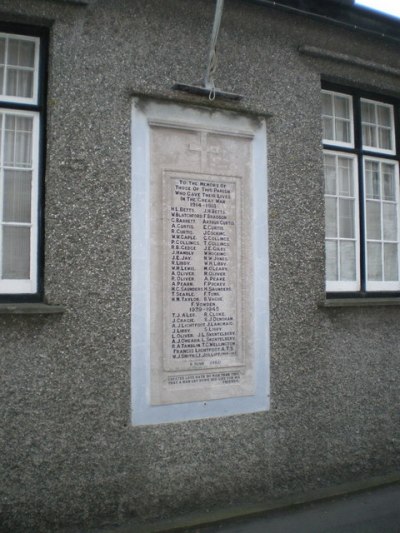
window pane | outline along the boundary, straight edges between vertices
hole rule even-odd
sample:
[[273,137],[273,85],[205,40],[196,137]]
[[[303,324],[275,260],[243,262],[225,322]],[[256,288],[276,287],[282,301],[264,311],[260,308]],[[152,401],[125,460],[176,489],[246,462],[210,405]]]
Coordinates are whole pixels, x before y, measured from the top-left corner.
[[20,66],[34,68],[35,50],[35,43],[31,41],[21,40],[19,43],[19,48],[18,65]]
[[17,77],[18,71],[15,69],[7,69],[7,79],[6,77],[7,82],[6,83],[5,94],[9,96],[17,96],[17,89],[18,81]]
[[390,108],[386,106],[378,105],[377,108],[377,121],[379,125],[383,126],[387,126],[390,128],[392,125],[391,117]]
[[367,198],[380,199],[380,185],[379,164],[375,161],[365,161],[365,170],[366,192]]
[[335,140],[339,142],[344,142],[348,143],[351,141],[350,136],[350,122],[339,119],[336,119],[335,122],[336,138]]
[[343,196],[353,196],[354,194],[353,185],[352,160],[342,157],[338,157],[338,162],[339,184],[339,194]]
[[361,101],[361,110],[362,122],[365,123],[375,124],[376,123],[375,116],[375,106],[374,104],[363,101]]
[[19,40],[15,39],[9,39],[8,42],[8,52],[7,63],[10,65],[18,66],[19,65],[18,61],[19,51]]
[[396,204],[389,203],[383,203],[383,240],[397,241],[397,208]]
[[327,140],[334,140],[333,125],[333,119],[325,117],[323,119],[323,138]]
[[16,126],[15,122],[16,120],[16,115],[8,114],[6,115],[5,116],[5,129],[8,130],[15,130]]
[[382,281],[382,268],[381,243],[367,243],[367,260],[368,276],[368,280],[373,281]]
[[322,114],[325,115],[333,116],[333,102],[332,95],[326,93],[322,93]]
[[15,118],[15,127],[17,131],[32,133],[32,128],[33,120],[31,116],[16,115]]
[[18,66],[19,64],[18,60],[19,52],[19,42],[21,41],[14,39],[9,39],[8,46],[8,52],[7,63],[10,65]]
[[325,185],[325,194],[336,195],[336,173],[335,156],[324,154],[324,163]]
[[29,279],[30,275],[30,228],[24,227],[13,227],[3,226],[3,268],[2,279]]
[[381,216],[380,212],[381,206],[380,202],[368,201],[366,202],[367,228],[367,239],[381,240]]
[[355,238],[354,219],[354,200],[340,199],[339,202],[339,220],[340,228],[339,233],[340,237],[345,238]]
[[356,278],[355,242],[342,241],[340,244],[340,280],[345,281],[354,281]]
[[365,146],[388,150],[392,150],[392,137],[393,123],[391,110],[393,106],[389,106],[382,104],[362,101],[361,103],[363,143]]
[[389,129],[385,128],[379,128],[378,131],[379,148],[390,150],[392,149],[392,145],[391,132]]
[[398,281],[399,277],[398,272],[398,248],[397,244],[384,244],[384,271],[385,281]]
[[18,167],[31,167],[32,163],[32,150],[31,152],[32,141],[31,134],[24,132],[17,132],[15,138],[15,159],[14,164]]
[[4,164],[7,166],[13,166],[14,164],[14,156],[15,136],[15,132],[11,130],[7,130],[5,131],[4,140],[5,145],[4,148]]
[[33,97],[33,71],[28,71],[18,70],[14,68],[7,70],[7,80],[6,95],[11,96],[31,98]]
[[6,41],[5,38],[1,37],[0,38],[0,64],[3,65],[5,64],[5,45]]
[[4,170],[4,190],[3,213],[3,221],[8,222],[31,222],[31,171],[26,171]]
[[20,41],[19,60],[19,65],[32,68],[34,67],[35,53],[35,43],[28,41]]
[[33,96],[33,71],[20,71],[18,81],[18,89],[17,96],[21,97],[32,98]]
[[323,134],[323,139],[330,141],[335,141],[343,143],[352,143],[352,134],[351,123],[352,119],[351,106],[351,98],[343,95],[330,93],[322,93],[322,112]]
[[0,93],[9,97],[28,98],[33,98],[34,92],[34,75],[36,68],[35,59],[37,42],[27,39],[8,37],[4,37],[0,39]]
[[326,238],[333,238],[337,237],[337,201],[335,198],[331,198],[327,197],[325,200],[325,210]]
[[10,38],[8,45],[8,56],[7,61],[8,65],[17,66],[29,67],[34,68],[34,61],[35,43],[28,40],[23,40]]
[[383,189],[383,200],[389,200],[394,201],[396,200],[395,183],[395,169],[394,165],[382,163]]
[[33,121],[32,117],[26,117],[8,114],[7,113],[5,121],[5,146],[4,163],[6,166],[19,167],[31,167],[32,163],[32,137]]
[[374,126],[370,126],[364,125],[363,124],[362,129],[363,145],[373,147],[377,146],[376,133],[376,127]]
[[337,265],[338,261],[337,246],[337,241],[326,241],[326,277],[327,281],[338,281],[338,269]]
[[335,96],[335,116],[338,117],[348,119],[350,118],[350,111],[349,100],[347,97],[339,96]]

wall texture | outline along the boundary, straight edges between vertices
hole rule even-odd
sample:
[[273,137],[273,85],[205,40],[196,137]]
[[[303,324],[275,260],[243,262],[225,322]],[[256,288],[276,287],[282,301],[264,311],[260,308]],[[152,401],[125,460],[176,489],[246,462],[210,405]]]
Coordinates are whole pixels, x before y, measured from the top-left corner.
[[45,290],[48,301],[66,306],[63,316],[0,316],[0,510],[0,531],[47,531],[76,524],[92,525],[131,517],[154,518],[236,501],[270,499],[292,493],[391,472],[400,466],[400,394],[399,307],[321,308],[317,305],[324,300],[324,214],[323,209],[320,110],[320,76],[330,76],[364,88],[400,95],[400,77],[326,59],[313,59],[298,52],[299,46],[312,45],[400,68],[399,48],[381,39],[238,0],[227,1],[220,34],[218,87],[246,95],[241,107],[272,115],[267,121],[270,232],[271,348],[271,410],[267,413],[146,427],[130,426],[130,252],[131,100],[133,92],[178,97],[169,89],[175,81],[191,83],[202,75],[214,8],[212,0],[94,0],[85,5],[44,0],[0,0],[0,20],[46,25],[50,28],[45,216]]

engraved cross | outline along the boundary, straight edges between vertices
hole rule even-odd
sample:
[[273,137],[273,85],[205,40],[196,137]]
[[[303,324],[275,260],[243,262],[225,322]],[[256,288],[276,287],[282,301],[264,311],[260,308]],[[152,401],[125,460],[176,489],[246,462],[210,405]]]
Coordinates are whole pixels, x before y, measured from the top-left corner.
[[208,132],[200,132],[200,144],[195,144],[189,143],[189,151],[195,151],[200,152],[201,160],[201,171],[204,171],[207,166],[208,160],[208,154],[212,153],[215,154],[220,154],[220,149],[215,146],[207,146],[207,140]]

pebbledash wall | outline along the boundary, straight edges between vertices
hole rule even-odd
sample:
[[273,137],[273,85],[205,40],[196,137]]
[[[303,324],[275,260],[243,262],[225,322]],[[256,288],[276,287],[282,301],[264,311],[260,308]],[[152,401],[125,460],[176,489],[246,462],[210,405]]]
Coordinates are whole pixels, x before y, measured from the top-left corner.
[[132,518],[151,519],[243,501],[266,500],[395,471],[400,464],[400,361],[399,306],[379,305],[325,308],[324,217],[320,106],[321,79],[328,78],[353,87],[390,95],[400,95],[399,43],[308,17],[238,0],[226,2],[219,42],[218,87],[245,95],[241,104],[229,104],[234,110],[266,116],[268,181],[270,296],[270,410],[256,413],[146,426],[132,426],[130,409],[131,311],[131,111],[135,94],[205,104],[201,97],[181,95],[169,89],[175,81],[191,83],[202,75],[215,4],[208,0],[93,0],[86,2],[38,0],[0,0],[0,21],[49,28],[45,185],[44,294],[47,303],[64,307],[63,314],[12,314],[9,309],[0,315],[0,399],[1,440],[0,531],[47,531],[74,525],[89,526]]

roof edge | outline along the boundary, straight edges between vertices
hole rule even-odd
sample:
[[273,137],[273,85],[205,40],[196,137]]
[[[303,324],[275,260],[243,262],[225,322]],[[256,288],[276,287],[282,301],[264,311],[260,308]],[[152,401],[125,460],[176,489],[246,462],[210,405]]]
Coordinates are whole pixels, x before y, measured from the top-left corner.
[[285,11],[294,14],[306,16],[323,22],[337,25],[355,31],[366,32],[377,37],[382,38],[400,44],[400,20],[390,15],[375,11],[364,6],[355,5],[353,0],[325,0],[322,2],[319,0],[244,0],[244,1],[257,4],[262,6]]

